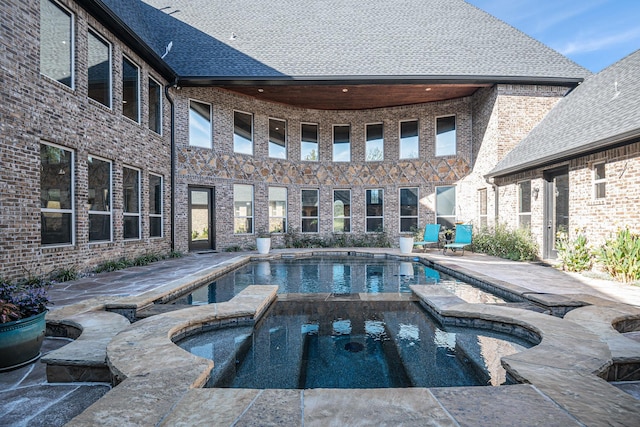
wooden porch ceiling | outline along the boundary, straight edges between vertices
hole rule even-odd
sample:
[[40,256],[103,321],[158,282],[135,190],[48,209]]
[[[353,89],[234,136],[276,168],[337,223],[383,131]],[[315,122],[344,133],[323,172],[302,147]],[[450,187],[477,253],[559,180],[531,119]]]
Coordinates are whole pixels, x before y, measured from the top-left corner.
[[289,105],[302,108],[326,110],[355,110],[381,108],[424,103],[471,96],[478,88],[492,86],[488,84],[372,84],[352,85],[291,85],[237,86],[219,86],[227,90],[267,101]]

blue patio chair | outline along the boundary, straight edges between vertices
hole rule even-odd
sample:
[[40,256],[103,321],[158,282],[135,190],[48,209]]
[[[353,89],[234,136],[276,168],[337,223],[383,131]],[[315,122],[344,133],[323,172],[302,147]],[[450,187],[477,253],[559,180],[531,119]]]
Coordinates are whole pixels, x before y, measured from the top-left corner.
[[435,243],[439,249],[439,236],[441,225],[439,224],[426,224],[423,237],[423,241],[414,242],[414,246],[422,246],[424,251],[426,251],[426,245]]
[[453,252],[456,252],[456,250],[461,249],[462,251],[462,255],[464,255],[464,248],[472,244],[472,224],[457,224],[456,227],[454,242],[444,245],[443,254],[446,254],[447,249],[449,249]]

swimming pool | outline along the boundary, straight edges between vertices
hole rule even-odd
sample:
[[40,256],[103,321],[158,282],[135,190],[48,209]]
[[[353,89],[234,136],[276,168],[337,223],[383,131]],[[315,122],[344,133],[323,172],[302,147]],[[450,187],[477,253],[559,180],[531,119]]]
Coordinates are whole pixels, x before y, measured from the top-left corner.
[[492,303],[505,302],[504,299],[426,266],[419,262],[410,262],[383,258],[348,256],[335,257],[315,256],[291,259],[279,259],[251,262],[171,302],[173,303],[197,305],[228,301],[249,285],[277,285],[279,294],[303,293],[350,294],[364,293],[368,294],[387,293],[411,293],[409,285],[424,284],[436,284],[444,286],[463,300],[474,303]]
[[500,358],[527,348],[531,345],[515,338],[484,331],[461,328],[442,328],[414,301],[330,301],[318,298],[278,301],[254,328],[250,326],[240,326],[214,330],[186,338],[176,344],[194,354],[215,361],[209,387],[302,389],[311,388],[384,388],[498,385],[505,383],[506,375],[500,364]]

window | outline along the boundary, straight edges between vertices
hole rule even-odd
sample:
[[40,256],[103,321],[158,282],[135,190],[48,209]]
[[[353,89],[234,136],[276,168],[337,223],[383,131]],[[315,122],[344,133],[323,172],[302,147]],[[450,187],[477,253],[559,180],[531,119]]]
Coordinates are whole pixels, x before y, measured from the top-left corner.
[[606,196],[606,172],[605,163],[599,163],[593,165],[593,199],[604,199]]
[[274,233],[285,233],[287,229],[287,189],[283,187],[269,187],[268,191],[269,197],[269,232]]
[[234,187],[234,234],[249,234],[253,233],[253,185],[246,185],[236,184]]
[[148,83],[148,96],[149,110],[148,123],[149,129],[158,134],[162,134],[162,96],[161,85],[153,79],[149,78]]
[[306,161],[319,161],[318,138],[318,124],[304,124],[304,122],[301,126],[301,160]]
[[287,159],[286,146],[286,121],[275,119],[269,119],[269,157],[274,158],[283,159]]
[[400,190],[400,232],[410,232],[418,226],[418,188],[404,188]]
[[244,154],[253,155],[253,118],[251,114],[234,111],[234,152]]
[[124,167],[123,170],[123,208],[124,222],[123,231],[124,239],[139,239],[140,237],[140,181],[140,170]]
[[155,174],[149,174],[149,237],[162,237],[163,233],[163,177]]
[[198,147],[211,148],[212,135],[211,118],[211,105],[192,100],[190,100],[189,123],[189,145]]
[[531,181],[523,181],[518,184],[519,201],[518,206],[518,226],[525,228],[530,228],[531,224]]
[[89,207],[89,242],[104,241],[112,241],[112,162],[92,156],[88,156],[88,198],[87,202]]
[[74,15],[55,2],[50,0],[41,0],[40,5],[40,72],[45,75],[71,88],[74,88],[74,46],[73,42],[74,38],[73,30],[74,26]]
[[478,207],[479,221],[480,227],[488,227],[487,204],[487,189],[483,188],[478,190]]
[[437,156],[456,155],[456,116],[447,116],[445,117],[440,117],[436,119],[436,138],[435,155]]
[[122,67],[123,68],[122,72],[123,100],[123,115],[128,118],[136,122],[139,122],[139,68],[129,60],[127,58],[123,58]]
[[400,159],[419,158],[419,147],[418,124],[417,119],[412,121],[406,121],[400,122],[400,150],[399,155]]
[[74,165],[74,152],[60,147],[41,143],[40,152],[41,165],[40,170],[41,228],[41,244],[46,245],[70,245],[74,243]]
[[436,223],[441,224],[443,228],[454,228],[456,220],[456,191],[455,186],[443,186],[441,187],[436,187]]
[[371,124],[366,125],[366,135],[365,158],[366,161],[384,161],[384,148],[383,123]]
[[333,162],[346,162],[350,161],[350,125],[335,125],[333,128]]
[[309,190],[301,190],[302,202],[302,211],[301,215],[302,219],[302,226],[301,228],[303,233],[315,232],[319,231],[318,225],[319,221],[319,212],[318,208],[319,204],[319,194],[317,189],[313,189]]
[[333,231],[337,233],[346,232],[350,232],[350,218],[351,190],[334,190],[333,207],[333,224],[334,222]]
[[383,203],[383,189],[368,189],[366,192],[366,232],[381,232],[384,230],[383,211],[384,204]]
[[92,99],[110,108],[111,108],[111,45],[93,31],[89,30],[88,35],[88,96]]

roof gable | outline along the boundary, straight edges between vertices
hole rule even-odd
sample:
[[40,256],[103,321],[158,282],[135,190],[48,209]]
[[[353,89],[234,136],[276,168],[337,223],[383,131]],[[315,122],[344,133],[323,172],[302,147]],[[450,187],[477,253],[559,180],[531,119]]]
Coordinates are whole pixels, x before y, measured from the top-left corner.
[[490,174],[494,176],[503,175],[525,169],[542,165],[567,157],[574,156],[640,136],[640,49],[620,61],[587,79],[558,103],[540,123],[502,160]]

